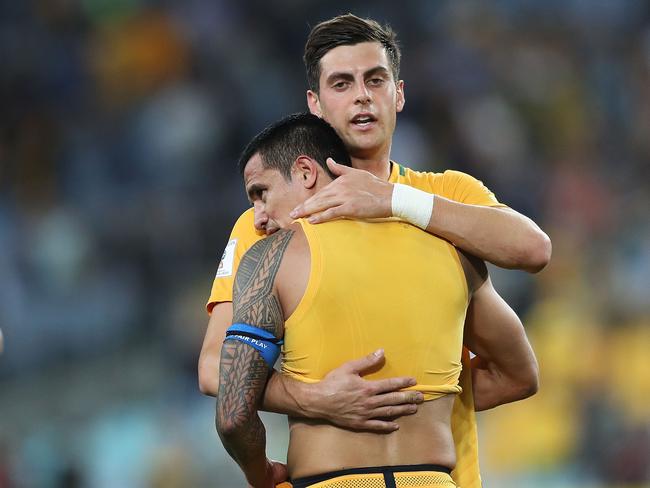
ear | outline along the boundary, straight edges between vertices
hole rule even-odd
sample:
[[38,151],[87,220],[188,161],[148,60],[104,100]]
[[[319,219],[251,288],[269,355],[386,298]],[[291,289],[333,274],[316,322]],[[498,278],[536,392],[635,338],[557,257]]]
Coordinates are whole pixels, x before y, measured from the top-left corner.
[[405,104],[404,80],[398,80],[396,84],[396,111],[401,112]]
[[307,189],[313,188],[317,183],[319,174],[318,173],[319,165],[317,161],[307,156],[301,155],[295,160],[292,172],[292,177],[296,183]]
[[318,94],[311,90],[307,90],[307,102],[310,113],[319,117],[322,117],[322,113],[319,99]]

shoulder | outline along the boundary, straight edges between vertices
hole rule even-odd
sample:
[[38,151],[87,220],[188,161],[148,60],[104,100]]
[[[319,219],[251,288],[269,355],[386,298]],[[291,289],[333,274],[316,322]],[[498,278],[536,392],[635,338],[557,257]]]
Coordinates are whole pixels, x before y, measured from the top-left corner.
[[240,267],[247,263],[252,264],[256,263],[263,259],[268,259],[282,257],[296,232],[292,229],[282,229],[267,237],[256,242],[247,250],[242,259]]
[[304,269],[308,269],[308,246],[306,254],[300,251],[301,239],[304,240],[304,235],[298,224],[289,228],[281,230],[254,244],[243,257],[235,279],[233,298],[234,316],[245,323],[257,325],[266,317],[273,317],[278,320],[282,317],[286,301],[290,298],[289,291],[293,290],[290,285],[295,282],[297,278],[305,274]]
[[241,283],[242,280],[247,280],[251,278],[253,274],[258,273],[267,274],[271,271],[274,277],[285,256],[290,256],[296,253],[300,248],[303,241],[306,245],[306,240],[299,224],[292,224],[289,228],[280,230],[265,238],[257,241],[248,249],[242,258],[236,280]]
[[393,182],[396,183],[406,184],[425,191],[432,191],[436,180],[439,180],[444,175],[441,173],[417,171],[393,161],[394,169],[391,173]]
[[415,171],[401,165],[394,182],[409,185],[421,190],[438,195],[462,203],[486,206],[493,206],[506,207],[497,200],[493,192],[488,189],[480,180],[468,174],[456,170],[448,169],[440,173]]

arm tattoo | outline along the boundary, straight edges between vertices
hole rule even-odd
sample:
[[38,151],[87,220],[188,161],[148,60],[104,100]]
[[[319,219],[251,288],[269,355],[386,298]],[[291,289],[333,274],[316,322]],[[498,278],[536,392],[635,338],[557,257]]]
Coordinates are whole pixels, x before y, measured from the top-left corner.
[[233,296],[233,320],[259,327],[280,337],[282,333],[281,327],[284,321],[280,303],[273,293],[273,285],[283,256],[294,232],[289,230],[282,230],[269,237],[258,242],[246,253],[241,262],[235,280]]
[[[269,368],[257,350],[242,342],[226,340],[222,348],[216,422],[218,432],[227,451],[245,472],[265,459],[265,430],[257,412],[269,374]],[[241,262],[235,280],[233,302],[233,320],[262,328],[281,337],[283,333],[284,319],[280,303],[273,291],[274,282],[285,252],[294,232],[283,230],[258,242],[246,253]]]

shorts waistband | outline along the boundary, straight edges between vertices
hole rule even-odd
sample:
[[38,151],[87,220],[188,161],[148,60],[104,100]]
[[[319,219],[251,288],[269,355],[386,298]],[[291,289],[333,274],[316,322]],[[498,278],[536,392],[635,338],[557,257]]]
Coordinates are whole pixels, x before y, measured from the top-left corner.
[[403,465],[387,466],[365,467],[338,470],[311,476],[293,479],[291,481],[293,488],[306,488],[313,484],[322,482],[336,477],[357,474],[375,474],[392,475],[396,473],[413,472],[423,471],[430,472],[440,472],[450,475],[452,470],[445,466],[434,464],[419,464],[417,465]]

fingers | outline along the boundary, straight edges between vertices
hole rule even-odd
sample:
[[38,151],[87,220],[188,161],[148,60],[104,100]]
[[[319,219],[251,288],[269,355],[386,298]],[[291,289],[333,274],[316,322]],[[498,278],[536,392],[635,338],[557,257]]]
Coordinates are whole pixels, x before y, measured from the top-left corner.
[[332,173],[338,176],[342,175],[351,170],[351,168],[347,166],[336,163],[333,158],[327,158],[326,163],[328,167]]
[[310,215],[307,219],[309,223],[314,224],[330,221],[342,217],[349,216],[349,212],[346,212],[345,208],[342,204],[340,206],[328,208],[328,209],[321,212],[317,212]]
[[[414,386],[416,382],[415,378],[411,377],[395,377],[379,380],[369,381],[373,393],[377,394],[391,392]],[[412,392],[403,392],[407,394]]]
[[[423,394],[421,392],[413,390],[408,391],[397,391],[379,395],[375,395],[369,402],[373,409],[387,406],[410,405],[421,404],[424,400]],[[377,416],[373,411],[372,418]]]
[[339,196],[338,198],[335,194],[331,194],[326,187],[325,189],[309,198],[290,212],[290,217],[294,219],[306,217],[318,212],[321,212],[335,206],[341,205],[343,202]]
[[418,406],[414,404],[407,404],[403,405],[395,405],[387,406],[375,409],[372,413],[372,418],[376,420],[377,419],[390,418],[395,418],[407,415],[411,415],[416,413],[418,409]]
[[337,369],[343,369],[349,372],[359,375],[374,367],[376,367],[384,363],[384,349],[379,349],[362,358],[349,361],[345,363]]
[[352,427],[358,430],[363,430],[367,431],[388,433],[393,432],[399,429],[399,426],[396,422],[380,420],[373,419],[361,422],[356,426]]

